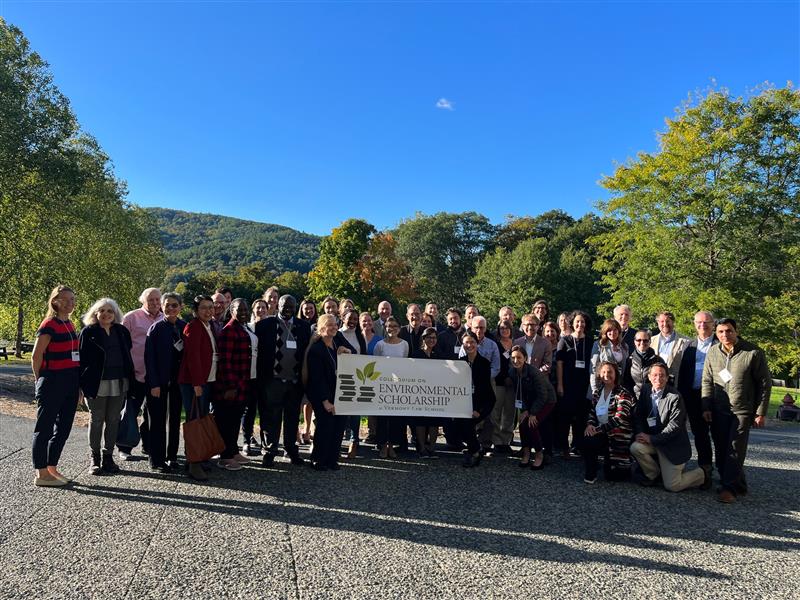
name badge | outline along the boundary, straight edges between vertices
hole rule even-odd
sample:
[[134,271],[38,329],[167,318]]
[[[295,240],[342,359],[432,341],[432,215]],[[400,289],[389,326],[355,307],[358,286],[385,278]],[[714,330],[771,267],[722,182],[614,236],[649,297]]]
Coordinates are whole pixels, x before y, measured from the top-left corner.
[[80,355],[79,351],[72,351],[71,354],[71,360],[74,362],[80,362]]
[[607,418],[608,414],[608,406],[603,406],[597,405],[596,408],[596,414],[598,418],[602,418],[603,417]]
[[648,416],[647,421],[649,427],[654,427],[657,425],[657,421],[656,417],[649,417]]
[[175,341],[173,345],[176,350],[181,352],[184,348],[184,342],[182,339],[178,339],[180,340]]
[[289,349],[296,349],[297,347],[297,342],[294,340],[287,340],[286,343],[286,348]]
[[585,367],[585,361],[581,360],[576,360],[575,363],[575,368],[578,369],[584,369]]
[[517,399],[515,402],[515,408],[519,409],[523,409],[524,408],[521,399]]
[[503,356],[508,359],[509,357],[510,359],[510,351],[507,351],[503,353]]
[[724,383],[728,383],[733,377],[729,370],[725,368],[719,373],[720,377]]
[[460,345],[456,345],[455,347],[454,345],[454,354],[457,355],[460,353],[461,347]]

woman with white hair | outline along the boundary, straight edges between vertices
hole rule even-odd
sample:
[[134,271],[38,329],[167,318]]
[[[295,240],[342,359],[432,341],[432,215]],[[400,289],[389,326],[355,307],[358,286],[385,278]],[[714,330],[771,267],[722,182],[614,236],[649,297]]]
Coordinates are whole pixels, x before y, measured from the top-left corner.
[[[83,317],[84,327],[79,336],[80,368],[80,385],[91,417],[88,435],[92,458],[90,472],[95,475],[117,473],[120,469],[113,461],[113,449],[117,438],[121,412],[127,391],[134,376],[134,367],[131,355],[132,342],[130,332],[121,324],[123,318],[117,303],[110,298],[101,298],[95,302]],[[101,455],[101,439],[102,443],[102,460]]]

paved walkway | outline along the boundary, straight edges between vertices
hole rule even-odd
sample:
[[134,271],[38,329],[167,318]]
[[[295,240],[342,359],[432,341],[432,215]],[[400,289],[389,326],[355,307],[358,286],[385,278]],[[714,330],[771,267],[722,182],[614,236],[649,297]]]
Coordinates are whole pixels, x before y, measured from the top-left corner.
[[519,469],[513,459],[492,457],[473,470],[462,469],[455,454],[431,461],[358,458],[338,472],[319,473],[279,461],[270,471],[253,466],[239,472],[215,471],[209,484],[195,484],[184,478],[150,473],[145,462],[124,463],[125,473],[114,477],[93,477],[86,472],[86,430],[75,428],[62,459],[63,472],[76,481],[66,489],[33,488],[29,445],[32,421],[0,414],[0,598],[382,598],[670,598],[678,595],[699,598],[799,598],[800,435],[796,426],[775,428],[754,434],[747,470],[752,492],[734,506],[719,505],[710,492],[691,491],[678,494],[627,484],[583,484],[579,462],[558,462],[541,472]]

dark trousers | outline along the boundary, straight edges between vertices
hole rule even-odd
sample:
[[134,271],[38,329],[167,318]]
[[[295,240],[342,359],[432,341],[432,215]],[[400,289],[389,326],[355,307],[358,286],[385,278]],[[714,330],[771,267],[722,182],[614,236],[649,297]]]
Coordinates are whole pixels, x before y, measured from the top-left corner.
[[684,399],[697,453],[697,461],[700,466],[711,466],[713,457],[712,452],[711,424],[705,421],[702,415],[701,390],[697,389],[688,393]]
[[225,444],[225,450],[219,455],[223,459],[230,459],[239,453],[238,438],[239,429],[243,411],[244,411],[244,402],[238,400],[228,401],[224,400],[221,396],[215,396],[214,404],[215,408],[214,417],[216,425]]
[[443,426],[443,430],[447,444],[453,446],[463,446],[463,441],[460,436],[460,429],[458,419],[445,419]]
[[338,463],[342,439],[347,419],[345,416],[337,416],[327,412],[321,407],[314,407],[315,419],[315,436],[311,459],[316,464],[328,467]]
[[542,426],[548,421],[548,417],[554,405],[547,404],[535,415],[538,421],[536,427],[530,427],[528,417],[519,422],[519,429],[521,441],[522,448],[532,448],[536,451],[543,450],[542,434],[541,436]]
[[388,443],[392,445],[396,445],[401,444],[402,439],[405,435],[406,425],[406,417],[391,417],[377,416],[376,433],[376,445],[381,447]]
[[71,431],[77,406],[79,391],[79,368],[50,372],[38,378],[35,385],[35,396],[37,403],[37,415],[32,440],[32,454],[34,469],[43,469],[49,466],[57,466],[65,444]]
[[144,411],[142,424],[138,426],[138,416],[144,403],[147,391],[145,383],[134,380],[131,384],[121,416],[117,445],[118,449],[122,452],[130,453],[138,444],[141,439],[143,453],[149,453],[149,427],[147,410]]
[[481,448],[481,446],[477,436],[476,427],[482,420],[480,419],[468,418],[470,419],[455,419],[454,421],[459,428],[460,437],[467,446],[467,451],[471,454],[477,453]]
[[747,487],[743,466],[745,461],[750,429],[752,418],[748,415],[734,415],[726,406],[724,409],[714,406],[712,412],[711,431],[714,443],[717,467],[723,488],[734,493],[746,491]]
[[244,407],[244,411],[241,424],[243,437],[246,444],[253,436],[255,421],[257,411],[261,421],[261,440],[264,444],[264,434],[266,429],[267,419],[266,391],[265,386],[257,385],[251,380],[248,396]]
[[580,449],[586,424],[588,412],[588,400],[584,397],[572,397],[566,395],[559,399],[556,408],[556,429],[554,443],[554,447],[561,451],[569,450],[570,446],[569,438],[570,428],[572,431],[572,447]]
[[181,393],[176,380],[167,385],[160,387],[160,395],[157,399],[148,391],[146,407],[149,423],[149,437],[150,465],[163,465],[167,460],[172,461],[177,460],[180,436],[181,418],[181,412],[183,404]]
[[265,427],[263,421],[264,417],[262,413],[262,433],[266,446],[266,451],[275,456],[278,452],[280,433],[283,427],[283,446],[287,455],[294,456],[298,454],[297,435],[299,424],[299,416],[302,397],[302,388],[300,384],[285,381],[275,378],[266,383],[265,389],[266,429],[266,435],[264,435]]
[[607,480],[611,479],[610,458],[610,454],[608,438],[605,433],[598,433],[593,436],[582,438],[582,444],[580,448],[584,462],[586,479],[594,479],[597,475],[599,461],[598,456],[603,455],[605,459],[604,462],[604,473]]

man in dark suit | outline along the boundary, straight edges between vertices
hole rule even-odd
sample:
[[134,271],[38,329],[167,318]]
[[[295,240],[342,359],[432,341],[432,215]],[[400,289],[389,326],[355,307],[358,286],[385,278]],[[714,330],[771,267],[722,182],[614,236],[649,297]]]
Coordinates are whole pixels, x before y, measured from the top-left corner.
[[[704,419],[701,398],[702,377],[705,358],[712,345],[717,341],[713,332],[714,324],[714,317],[709,311],[699,311],[694,316],[694,325],[698,334],[689,344],[684,351],[679,370],[678,389],[685,403],[697,453],[699,466],[710,474],[713,460],[711,433],[711,424]],[[709,487],[712,481],[708,478]]]
[[651,366],[648,373],[650,385],[644,387],[637,404],[634,425],[635,440],[631,447],[631,453],[638,463],[644,475],[641,483],[647,486],[655,484],[660,473],[665,489],[676,492],[689,488],[701,486],[709,476],[700,468],[685,472],[684,467],[691,457],[692,452],[686,428],[686,411],[680,394],[673,388],[667,386],[669,375],[667,365],[660,361]]
[[258,382],[264,397],[264,410],[259,413],[266,416],[266,423],[262,422],[262,441],[265,453],[263,460],[263,466],[271,466],[278,451],[280,433],[283,426],[283,442],[285,453],[290,457],[292,464],[303,464],[304,460],[300,457],[297,442],[300,406],[303,393],[301,374],[303,359],[311,337],[310,326],[306,321],[294,318],[297,304],[295,298],[285,294],[278,301],[278,315],[265,318],[256,324],[255,333],[258,338],[258,360],[257,364]]

